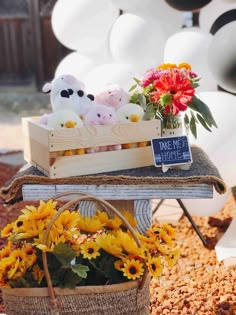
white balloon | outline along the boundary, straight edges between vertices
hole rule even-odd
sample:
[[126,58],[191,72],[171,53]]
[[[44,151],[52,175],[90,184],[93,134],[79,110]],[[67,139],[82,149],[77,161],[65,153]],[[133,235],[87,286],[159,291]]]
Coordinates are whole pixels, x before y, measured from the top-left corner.
[[236,131],[234,131],[231,136],[232,137],[225,137],[225,141],[221,142],[219,147],[211,154],[211,158],[214,163],[218,169],[224,180],[229,187],[233,187],[236,186],[236,169],[235,165],[236,157]]
[[214,36],[210,44],[208,54],[208,58],[209,68],[219,85],[224,89],[229,92],[236,93],[236,42],[235,38],[236,30],[236,21],[227,24],[218,30]]
[[171,36],[166,42],[164,52],[164,62],[169,63],[174,63],[178,64],[184,62],[188,62],[191,66],[193,71],[198,74],[199,77],[201,77],[200,86],[198,87],[198,91],[213,90],[217,90],[217,84],[214,78],[209,69],[207,55],[209,47],[213,36],[200,30],[200,29],[196,27],[190,28],[185,28]]
[[142,76],[137,72],[137,70],[130,66],[126,64],[114,63],[107,63],[105,64],[99,65],[93,68],[87,75],[84,79],[84,84],[85,82],[86,87],[90,92],[95,94],[102,88],[106,85],[112,83],[117,84],[124,89],[128,91],[130,87],[134,84],[133,78],[136,77],[138,78]]
[[75,76],[77,79],[82,80],[89,71],[95,66],[96,62],[93,58],[85,55],[80,54],[76,52],[72,52],[63,58],[57,67],[56,71],[55,72],[55,77],[57,77],[66,73]]
[[207,32],[209,32],[212,26],[217,19],[218,18],[224,13],[233,9],[236,9],[236,2],[234,1],[229,1],[215,0],[213,1],[212,1],[207,5],[205,7],[201,8],[199,15],[199,25],[201,29]]
[[184,18],[183,13],[170,7],[165,1],[147,0],[110,0],[117,8],[121,9],[126,13],[133,13],[139,15],[148,19],[154,19],[161,25],[168,37],[173,34],[178,30],[180,30],[183,24]]
[[110,0],[110,1],[113,5],[119,9],[130,12],[139,12],[148,7],[152,0],[144,0],[146,1],[140,0]]
[[214,191],[213,194],[213,198],[211,199],[182,199],[183,204],[191,215],[204,217],[205,216],[211,216],[220,211],[225,205],[229,197],[230,193],[230,189],[227,189],[226,193],[220,195],[220,194]]
[[74,1],[62,0],[58,0],[53,8],[51,21],[53,31],[58,40],[65,46],[73,50],[77,50],[82,53],[95,52],[101,49],[104,50],[106,47],[106,42],[111,26],[119,15],[119,11],[111,4],[109,0],[101,0],[97,1],[91,0],[78,0]]
[[110,35],[110,45],[111,53],[115,61],[132,65],[136,67],[140,71],[145,71],[146,69],[163,62],[163,52],[166,39],[164,32],[158,22],[151,19],[147,19],[137,15],[128,13],[120,16],[113,25]]
[[197,139],[193,138],[193,136],[189,134],[189,141],[201,147],[207,154],[211,156],[214,151],[221,149],[222,144],[226,142],[230,138],[232,134],[235,134],[235,128],[236,106],[236,96],[233,95],[226,92],[214,91],[208,92],[201,92],[197,95],[204,103],[208,105],[217,124],[218,128],[213,127],[211,132],[209,132],[203,128],[200,124],[198,124],[197,135]]

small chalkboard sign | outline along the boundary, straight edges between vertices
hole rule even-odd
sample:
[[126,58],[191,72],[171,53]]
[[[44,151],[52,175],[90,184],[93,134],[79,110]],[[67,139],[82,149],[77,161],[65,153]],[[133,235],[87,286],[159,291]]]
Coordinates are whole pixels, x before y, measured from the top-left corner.
[[170,166],[171,165],[176,165],[190,163],[192,162],[192,159],[191,148],[190,148],[187,136],[178,136],[176,137],[167,137],[155,138],[151,140],[154,162],[156,167],[160,167],[164,165]]

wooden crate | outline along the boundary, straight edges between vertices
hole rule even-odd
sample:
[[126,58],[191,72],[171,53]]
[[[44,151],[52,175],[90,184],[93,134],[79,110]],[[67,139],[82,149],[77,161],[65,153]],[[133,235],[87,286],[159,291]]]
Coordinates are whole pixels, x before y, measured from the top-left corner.
[[159,120],[146,121],[134,123],[120,124],[101,126],[90,126],[78,128],[54,130],[38,123],[39,117],[29,117],[27,118],[22,118],[23,131],[24,137],[24,157],[26,161],[39,169],[50,178],[60,178],[81,175],[92,174],[153,165],[153,156],[151,146],[134,148],[80,155],[62,156],[62,151],[98,146],[120,144],[148,141],[152,138],[160,137],[161,133],[161,124]]

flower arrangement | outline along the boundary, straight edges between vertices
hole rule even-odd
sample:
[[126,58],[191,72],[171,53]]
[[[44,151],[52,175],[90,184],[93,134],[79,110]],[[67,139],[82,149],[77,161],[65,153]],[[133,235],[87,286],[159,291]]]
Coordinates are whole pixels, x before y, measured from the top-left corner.
[[134,78],[136,84],[130,88],[130,92],[134,92],[131,96],[130,102],[138,104],[142,106],[146,112],[145,117],[146,121],[153,118],[161,119],[163,123],[164,128],[179,128],[179,121],[178,117],[180,113],[185,112],[184,119],[184,123],[187,131],[191,131],[194,136],[197,137],[197,124],[200,123],[206,130],[211,131],[212,126],[218,127],[208,106],[197,97],[195,89],[199,86],[199,82],[200,78],[191,70],[191,66],[185,62],[178,65],[166,63],[146,71],[142,79],[141,80]]
[[[93,217],[82,217],[78,211],[65,210],[59,215],[51,226],[46,245],[44,241],[46,229],[58,211],[56,201],[50,200],[46,202],[40,201],[39,207],[31,206],[26,206],[15,221],[5,226],[1,232],[1,236],[6,239],[6,244],[0,251],[0,287],[6,288],[39,287],[46,287],[47,283],[45,277],[42,260],[42,252],[46,252],[49,272],[51,276],[53,286],[72,288],[76,286],[114,284],[139,279],[144,273],[144,269],[148,270],[151,276],[156,277],[160,276],[164,265],[173,266],[179,256],[179,250],[176,246],[174,229],[168,224],[150,228],[144,236],[136,232],[142,246],[138,246],[134,239],[120,218],[115,215],[111,218],[106,212],[97,211]],[[123,215],[132,227],[136,228],[136,221],[129,212],[124,211]]]

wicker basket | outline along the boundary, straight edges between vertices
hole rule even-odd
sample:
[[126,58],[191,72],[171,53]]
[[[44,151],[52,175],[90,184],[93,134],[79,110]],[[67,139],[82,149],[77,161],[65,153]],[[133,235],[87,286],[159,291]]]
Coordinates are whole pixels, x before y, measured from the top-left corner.
[[[82,315],[145,315],[149,314],[149,286],[150,278],[146,269],[143,278],[139,281],[130,281],[123,283],[111,285],[95,286],[89,286],[77,287],[74,289],[62,289],[53,287],[47,264],[47,254],[43,252],[43,262],[45,275],[48,287],[44,288],[8,288],[2,289],[5,308],[7,315],[73,315],[77,314]],[[140,246],[139,240],[135,234],[135,232],[126,219],[109,203],[102,199],[89,195],[78,192],[59,194],[52,199],[56,199],[74,194],[81,196],[69,201],[60,208],[49,224],[45,234],[44,244],[47,244],[49,232],[53,224],[63,211],[83,200],[91,200],[102,205],[105,211],[116,214],[122,220],[133,236],[138,246]]]

